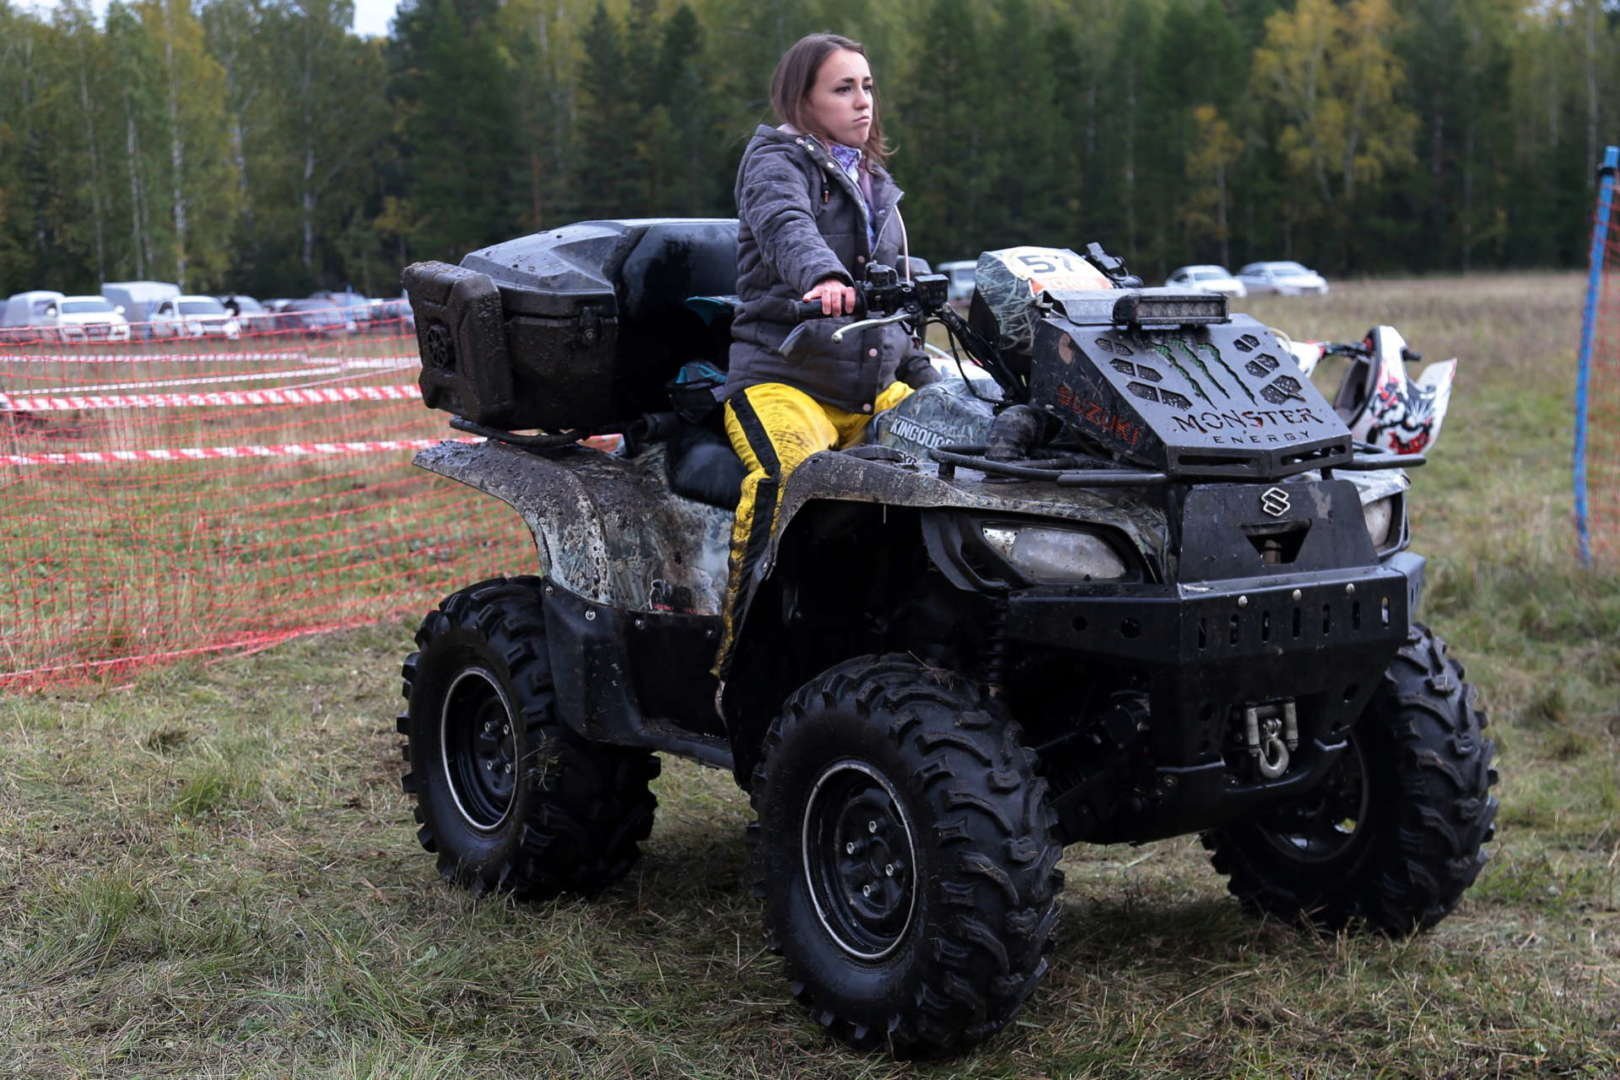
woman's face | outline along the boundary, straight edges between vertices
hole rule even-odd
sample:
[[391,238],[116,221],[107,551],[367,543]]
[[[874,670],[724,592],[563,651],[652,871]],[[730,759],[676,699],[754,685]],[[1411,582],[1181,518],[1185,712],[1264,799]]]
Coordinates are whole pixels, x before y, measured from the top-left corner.
[[840,49],[831,53],[823,60],[807,99],[808,117],[814,132],[851,147],[861,147],[866,143],[875,110],[872,78],[866,57],[854,51]]

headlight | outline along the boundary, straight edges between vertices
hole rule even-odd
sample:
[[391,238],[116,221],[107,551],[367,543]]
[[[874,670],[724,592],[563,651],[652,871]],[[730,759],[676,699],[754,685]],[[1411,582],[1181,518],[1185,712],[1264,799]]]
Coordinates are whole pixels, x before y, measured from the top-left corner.
[[1112,547],[1099,536],[1085,531],[1036,526],[985,525],[981,529],[984,539],[994,552],[1030,582],[1041,584],[1064,584],[1092,580],[1111,580],[1126,577],[1130,570]]
[[1365,525],[1375,550],[1381,551],[1388,545],[1396,520],[1395,510],[1396,496],[1389,496],[1364,505],[1363,509]]

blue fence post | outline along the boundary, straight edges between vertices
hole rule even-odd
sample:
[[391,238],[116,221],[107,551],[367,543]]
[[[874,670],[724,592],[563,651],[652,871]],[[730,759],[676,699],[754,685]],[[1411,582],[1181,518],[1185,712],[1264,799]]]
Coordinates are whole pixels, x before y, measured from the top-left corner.
[[1620,166],[1620,148],[1609,146],[1599,170],[1600,184],[1590,254],[1589,280],[1583,317],[1579,352],[1575,409],[1576,421],[1573,467],[1575,510],[1580,559],[1584,565],[1590,566],[1592,561],[1588,512],[1587,468],[1588,402],[1592,348],[1597,319],[1616,171]]

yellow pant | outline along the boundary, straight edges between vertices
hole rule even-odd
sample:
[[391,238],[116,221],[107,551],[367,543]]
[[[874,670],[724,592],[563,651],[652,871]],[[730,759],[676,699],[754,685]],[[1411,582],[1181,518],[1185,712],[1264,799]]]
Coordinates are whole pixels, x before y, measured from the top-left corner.
[[787,476],[811,455],[822,450],[846,448],[861,441],[873,416],[902,402],[913,390],[908,385],[895,381],[877,396],[872,414],[849,412],[821,403],[797,388],[778,383],[759,384],[733,394],[724,405],[725,426],[732,445],[746,467],[732,535],[724,619],[724,637],[717,657],[715,673],[723,680],[729,667],[739,616],[753,590],[753,577],[773,531],[781,486]]

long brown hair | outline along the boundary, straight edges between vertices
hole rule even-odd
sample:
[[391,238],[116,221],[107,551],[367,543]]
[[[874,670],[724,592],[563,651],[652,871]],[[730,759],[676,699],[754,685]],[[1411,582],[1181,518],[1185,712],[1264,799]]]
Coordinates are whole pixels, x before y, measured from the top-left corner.
[[[779,60],[772,78],[771,101],[778,119],[806,133],[816,134],[808,124],[807,102],[823,62],[835,51],[846,50],[867,56],[863,45],[840,35],[825,32],[807,35],[790,47]],[[861,148],[868,159],[881,165],[886,163],[891,151],[883,136],[880,110],[874,93],[872,117],[866,142]]]

